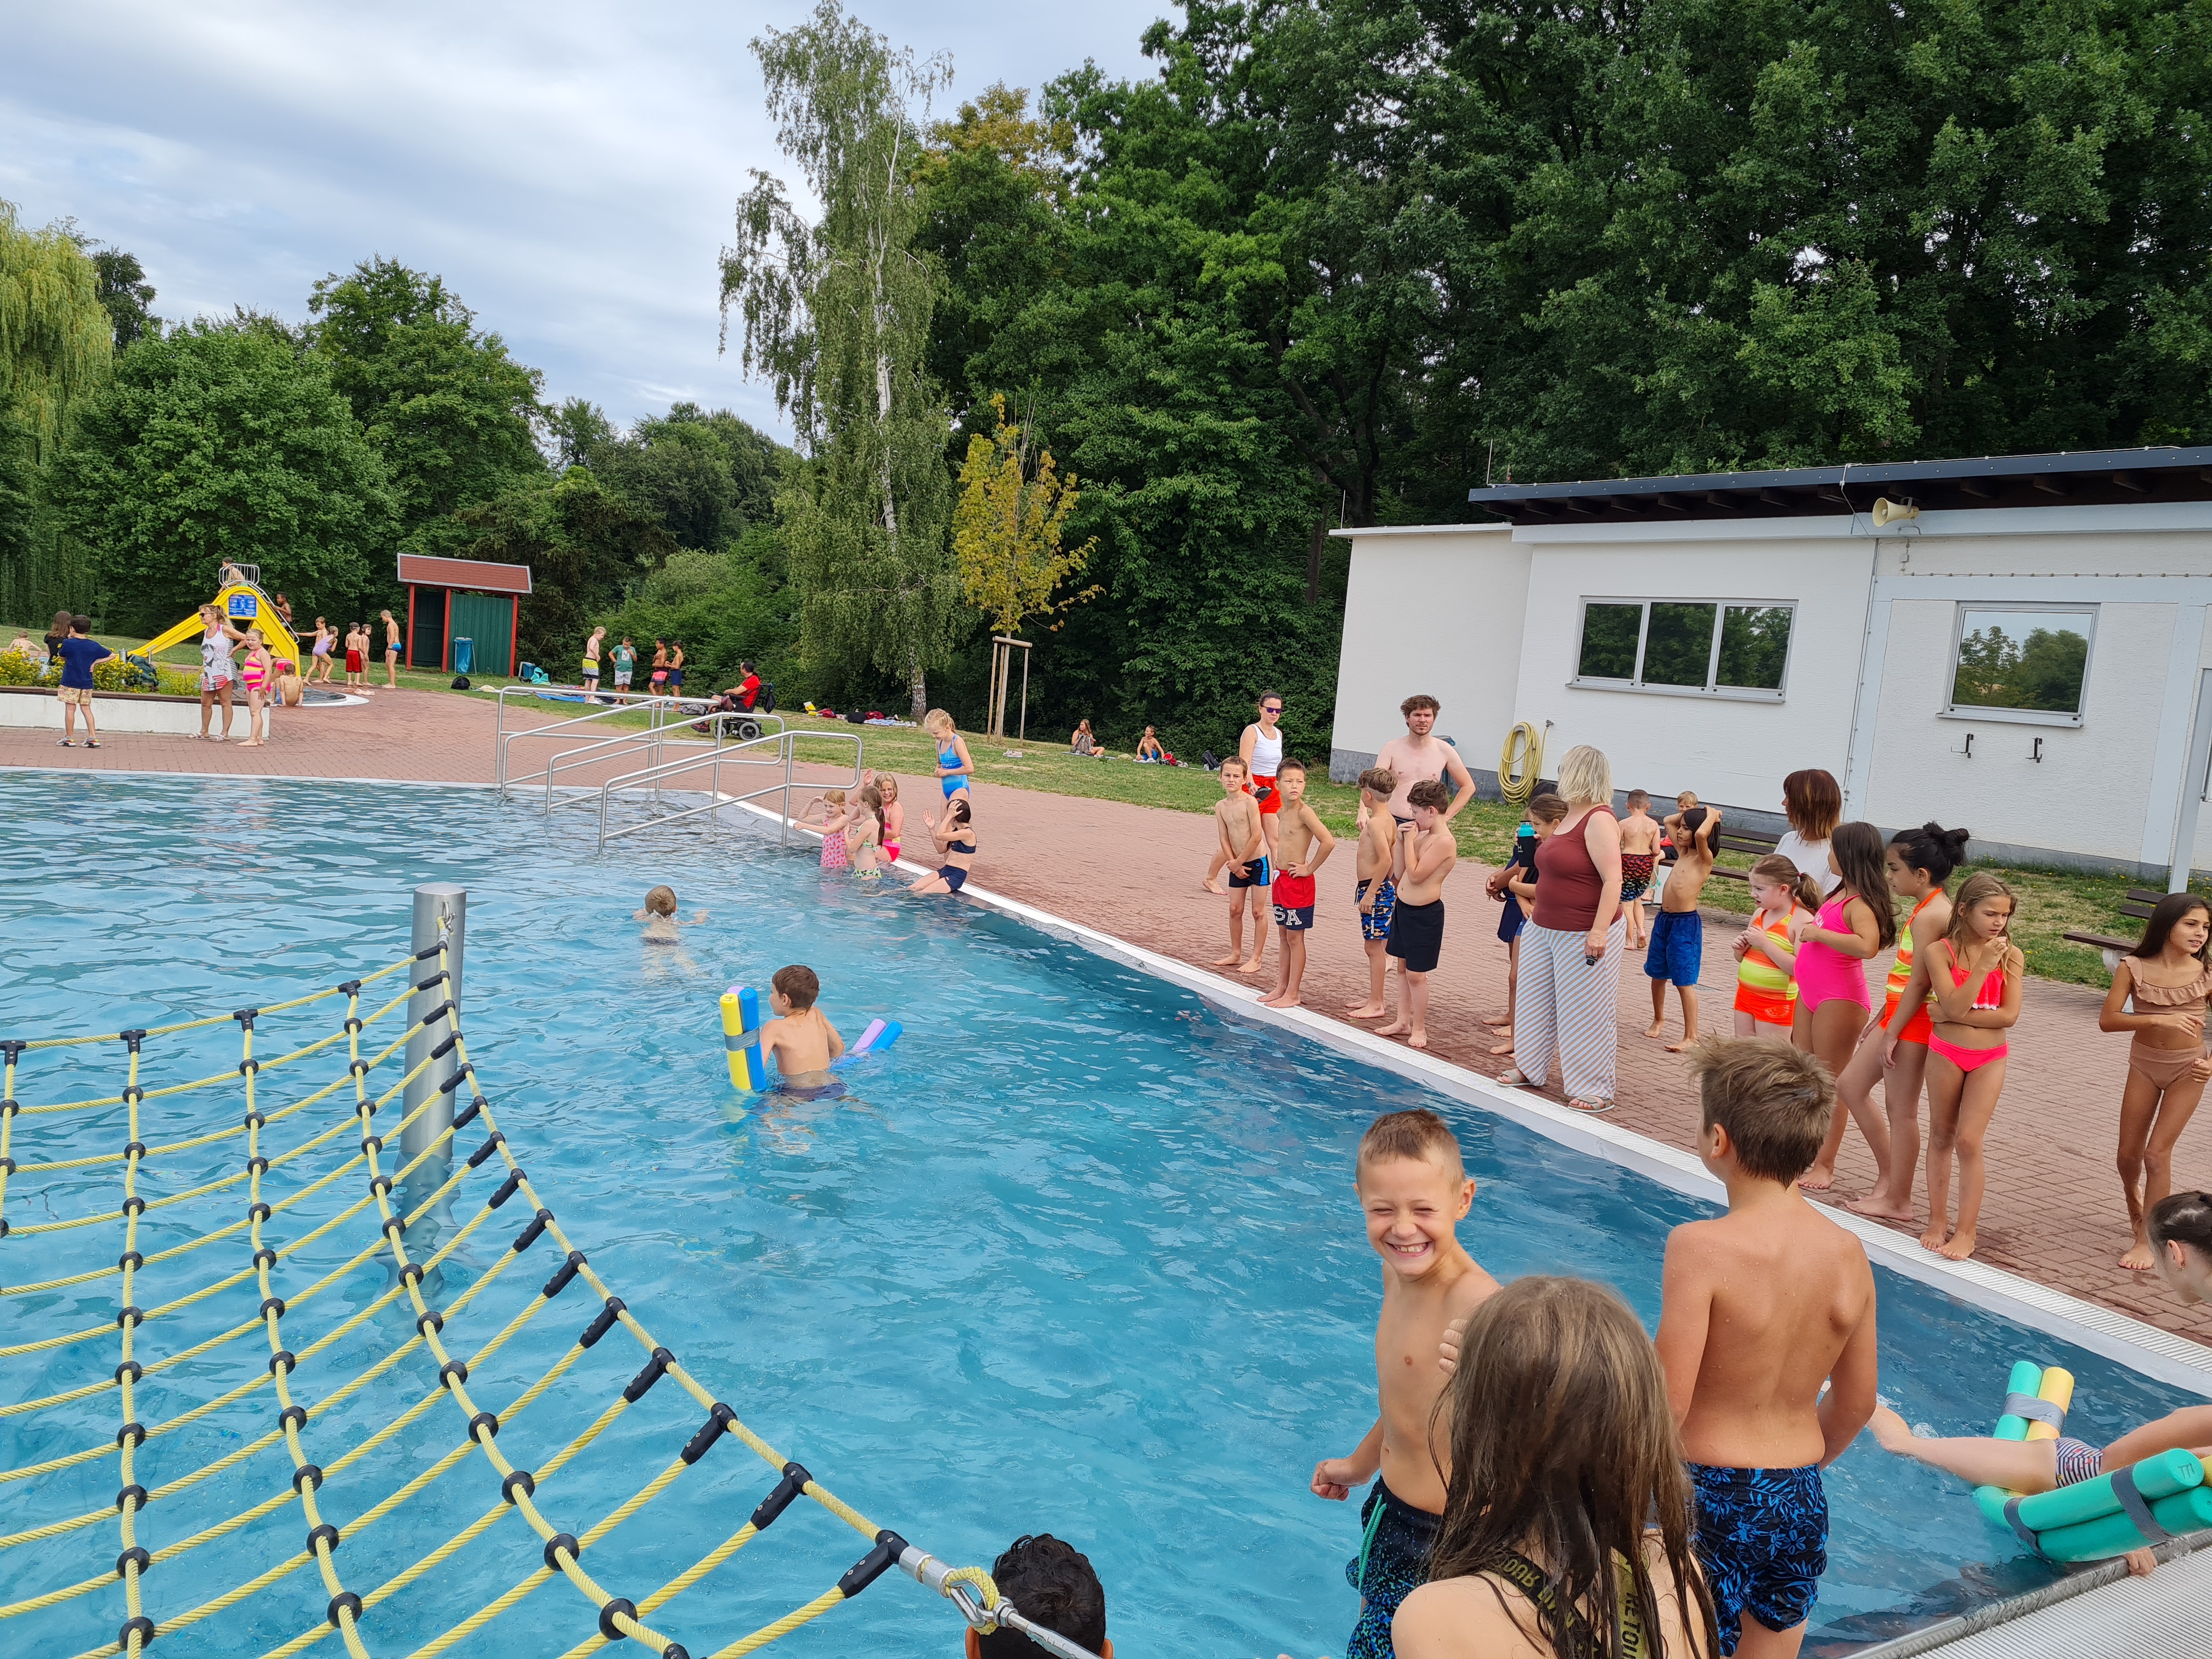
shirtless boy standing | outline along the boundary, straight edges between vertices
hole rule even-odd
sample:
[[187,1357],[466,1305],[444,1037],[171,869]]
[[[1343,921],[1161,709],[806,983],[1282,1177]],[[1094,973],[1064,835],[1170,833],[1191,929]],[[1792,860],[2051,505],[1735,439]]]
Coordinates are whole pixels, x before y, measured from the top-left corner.
[[1371,1122],[1358,1146],[1355,1187],[1365,1215],[1367,1237],[1382,1262],[1383,1299],[1374,1341],[1381,1415],[1349,1457],[1322,1460],[1314,1469],[1310,1489],[1321,1498],[1344,1502],[1353,1488],[1380,1474],[1361,1511],[1363,1548],[1347,1567],[1347,1577],[1364,1598],[1362,1610],[1345,1650],[1346,1659],[1373,1659],[1391,1654],[1390,1624],[1399,1604],[1419,1583],[1445,1504],[1449,1423],[1437,1424],[1431,1441],[1431,1415],[1449,1374],[1437,1363],[1446,1331],[1499,1287],[1455,1239],[1455,1224],[1468,1213],[1476,1184],[1465,1172],[1460,1146],[1443,1119],[1430,1110],[1387,1113]]
[[808,966],[794,964],[778,969],[771,981],[770,1006],[775,1018],[763,1024],[758,1033],[763,1060],[774,1060],[780,1086],[802,1088],[818,1086],[831,1082],[827,1067],[846,1050],[841,1035],[816,1005],[820,988],[817,975]]
[[1662,825],[1650,816],[1650,798],[1646,791],[1632,790],[1626,796],[1628,814],[1620,820],[1623,880],[1621,902],[1627,925],[1627,946],[1644,949],[1648,941],[1644,896],[1652,882],[1659,850]]
[[1654,1019],[1642,1034],[1649,1039],[1663,1036],[1665,992],[1670,981],[1677,988],[1682,1006],[1684,1032],[1680,1041],[1666,1045],[1668,1052],[1684,1053],[1698,1041],[1697,988],[1702,968],[1702,921],[1697,907],[1715,863],[1714,839],[1720,819],[1720,809],[1692,805],[1663,820],[1677,855],[1662,891],[1662,910],[1650,934],[1645,970],[1651,982]]
[[[1224,797],[1215,807],[1220,849],[1227,863],[1230,954],[1214,963],[1216,967],[1234,967],[1243,974],[1258,973],[1267,942],[1269,892],[1273,876],[1264,852],[1262,824],[1258,804],[1245,792],[1246,768],[1242,759],[1232,757],[1223,761],[1219,773]],[[1249,907],[1255,931],[1251,951],[1248,958],[1243,950],[1243,920]]]
[[[1432,735],[1440,705],[1433,696],[1418,693],[1401,703],[1407,736],[1388,742],[1376,757],[1375,767],[1392,772],[1395,782],[1388,806],[1401,832],[1412,823],[1413,810],[1409,803],[1409,792],[1418,783],[1451,778],[1456,792],[1449,795],[1444,817],[1447,823],[1475,798],[1473,780],[1454,746]],[[1399,885],[1404,885],[1406,838],[1401,833],[1393,877]],[[1364,815],[1358,827],[1364,829]]]
[[1377,1036],[1407,1036],[1411,1047],[1426,1048],[1425,1018],[1429,1000],[1428,978],[1439,961],[1444,926],[1443,884],[1456,866],[1458,848],[1448,824],[1449,816],[1442,784],[1432,780],[1413,785],[1407,796],[1413,812],[1411,833],[1401,836],[1399,860],[1405,867],[1394,907],[1388,953],[1400,960],[1402,978],[1398,1017],[1390,1025],[1376,1029]]
[[1279,762],[1276,786],[1279,800],[1273,913],[1279,935],[1279,983],[1262,1005],[1279,1007],[1297,1006],[1306,956],[1305,935],[1312,926],[1316,896],[1316,873],[1335,848],[1335,838],[1304,798],[1308,776],[1304,762],[1287,757]]
[[1388,1012],[1385,989],[1388,960],[1387,949],[1396,891],[1392,875],[1398,832],[1395,820],[1386,807],[1397,786],[1395,775],[1385,768],[1376,767],[1363,771],[1358,780],[1361,793],[1360,835],[1357,854],[1356,902],[1370,971],[1369,995],[1364,1002],[1348,1006],[1346,1012],[1352,1018],[1376,1018]]
[[1728,1213],[1675,1228],[1666,1249],[1657,1347],[1698,1500],[1695,1551],[1712,1589],[1723,1655],[1795,1659],[1826,1561],[1827,1507],[1820,1471],[1839,1456],[1869,1421],[1876,1406],[1877,1358],[1875,1285],[1863,1245],[1814,1206],[1795,1185],[1820,1151],[1833,1107],[1833,1082],[1816,1058],[1770,1040],[1730,1038],[1703,1045],[1690,1061],[1702,1095],[1701,1161],[1727,1185]]

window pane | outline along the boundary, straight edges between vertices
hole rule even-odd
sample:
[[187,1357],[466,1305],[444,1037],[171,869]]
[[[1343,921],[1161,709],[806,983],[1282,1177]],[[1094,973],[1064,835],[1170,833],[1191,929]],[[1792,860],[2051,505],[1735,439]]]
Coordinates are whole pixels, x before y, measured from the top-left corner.
[[2094,612],[2011,611],[1975,609],[1964,615],[1952,700],[1955,707],[2026,709],[2079,714],[2094,619]]
[[1646,639],[1642,684],[1703,688],[1707,684],[1715,623],[1716,605],[1653,602]]
[[1793,614],[1790,606],[1731,606],[1724,610],[1717,684],[1724,687],[1779,690],[1782,686]]
[[1630,680],[1634,678],[1636,653],[1643,610],[1641,604],[1586,604],[1577,676],[1583,678]]

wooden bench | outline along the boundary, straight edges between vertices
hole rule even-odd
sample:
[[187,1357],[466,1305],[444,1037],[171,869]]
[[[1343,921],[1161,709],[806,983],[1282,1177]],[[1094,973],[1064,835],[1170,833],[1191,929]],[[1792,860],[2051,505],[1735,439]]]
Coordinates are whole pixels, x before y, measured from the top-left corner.
[[[1732,825],[1724,814],[1719,829],[1714,838],[1716,854],[1732,852],[1749,854],[1754,863],[1759,858],[1775,852],[1781,836],[1778,832]],[[1748,872],[1717,864],[1711,874],[1716,878],[1748,881]]]
[[[2083,932],[2067,932],[2063,939],[2099,950],[2108,973],[2116,973],[2121,957],[2135,949],[2140,939],[2120,939]],[[2159,901],[2166,896],[2163,892],[2149,890],[2130,890],[2119,908],[2124,915],[2147,921]]]

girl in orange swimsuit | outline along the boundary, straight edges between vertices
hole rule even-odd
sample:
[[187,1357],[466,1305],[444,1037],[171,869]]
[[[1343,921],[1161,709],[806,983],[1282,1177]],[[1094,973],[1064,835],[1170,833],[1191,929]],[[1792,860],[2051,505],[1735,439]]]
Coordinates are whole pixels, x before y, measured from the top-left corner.
[[1947,830],[1931,822],[1891,837],[1885,862],[1892,893],[1913,907],[1899,933],[1879,1023],[1868,1031],[1847,1067],[1838,1077],[1838,1094],[1856,1121],[1873,1120],[1872,1090],[1881,1085],[1890,1156],[1874,1189],[1845,1206],[1857,1212],[1894,1220],[1912,1219],[1912,1193],[1920,1154],[1919,1103],[1931,1035],[1931,993],[1916,950],[1915,940],[1941,939],[1949,929],[1954,908],[1944,887],[1963,859],[1969,836],[1965,830]]
[[2119,1265],[2134,1272],[2149,1271],[2157,1262],[2146,1217],[2170,1192],[2172,1153],[2212,1076],[2203,1032],[2208,997],[2212,995],[2212,907],[2203,896],[2185,892],[2167,894],[2155,905],[2136,949],[2121,958],[2100,1016],[2100,1030],[2133,1033],[2122,1103],[2118,1159],[2135,1239]]
[[[2004,1082],[2008,1047],[2006,1033],[2018,1020],[2024,959],[2008,935],[2015,902],[2010,890],[1993,875],[1978,872],[1962,884],[1946,936],[1921,945],[1924,975],[1936,990],[1926,1080],[1930,1115],[1928,1163],[1930,1219],[1922,1245],[1955,1261],[1972,1255],[1985,1181],[1982,1145]],[[1955,1226],[1945,1221],[1954,1152],[1959,1164],[1959,1200]]]

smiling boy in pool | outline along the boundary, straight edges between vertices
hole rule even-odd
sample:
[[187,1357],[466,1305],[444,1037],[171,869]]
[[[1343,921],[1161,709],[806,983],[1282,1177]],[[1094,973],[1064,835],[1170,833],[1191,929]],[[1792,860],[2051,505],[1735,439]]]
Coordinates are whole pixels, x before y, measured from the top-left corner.
[[1446,1330],[1499,1288],[1455,1238],[1455,1224],[1468,1214],[1475,1189],[1452,1131],[1434,1111],[1417,1109],[1384,1114],[1370,1125],[1358,1146],[1355,1180],[1370,1244],[1382,1261],[1383,1299],[1374,1340],[1381,1415],[1352,1455],[1316,1464],[1310,1489],[1322,1498],[1344,1502],[1352,1488],[1380,1475],[1361,1512],[1363,1543],[1346,1575],[1363,1596],[1363,1609],[1345,1650],[1346,1659],[1375,1659],[1391,1654],[1391,1621],[1399,1604],[1418,1583],[1445,1503],[1443,1462],[1449,1423],[1431,1443],[1431,1415],[1448,1379],[1437,1359]]

